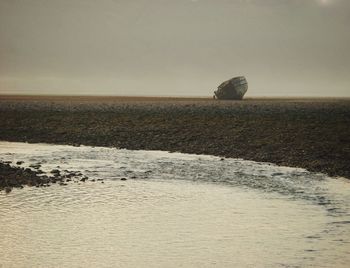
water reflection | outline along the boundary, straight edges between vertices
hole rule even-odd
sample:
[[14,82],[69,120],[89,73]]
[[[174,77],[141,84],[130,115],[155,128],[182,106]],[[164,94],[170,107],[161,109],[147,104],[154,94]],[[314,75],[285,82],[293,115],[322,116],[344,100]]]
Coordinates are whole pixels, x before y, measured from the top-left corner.
[[[26,188],[22,190],[14,190],[10,195],[0,192],[0,223],[2,234],[0,241],[0,266],[31,267],[112,267],[179,267],[303,267],[307,266],[326,267],[347,267],[350,260],[349,187],[348,181],[330,179],[320,174],[312,174],[302,170],[232,159],[221,160],[215,157],[173,154],[162,152],[139,152],[101,148],[38,145],[15,143],[0,143],[0,159],[14,161],[23,160],[27,166],[34,163],[41,163],[43,169],[47,171],[58,166],[62,169],[78,170],[92,178],[106,178],[105,183],[96,182],[72,183],[65,187],[56,185],[46,188]],[[121,181],[120,177],[127,177],[128,181]]]

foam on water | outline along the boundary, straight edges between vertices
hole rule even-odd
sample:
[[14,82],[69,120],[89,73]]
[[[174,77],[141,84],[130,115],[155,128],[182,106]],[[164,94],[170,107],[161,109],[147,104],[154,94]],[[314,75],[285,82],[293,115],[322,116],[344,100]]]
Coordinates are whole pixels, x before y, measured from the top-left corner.
[[[4,250],[9,243],[15,243],[17,235],[31,236],[12,227],[22,225],[23,218],[37,216],[41,223],[30,223],[33,229],[40,233],[44,230],[51,237],[45,242],[69,247],[70,253],[63,250],[64,261],[51,252],[56,248],[49,246],[46,253],[62,265],[80,266],[79,261],[70,255],[73,252],[86,260],[91,259],[85,266],[92,266],[94,260],[105,267],[117,261],[120,265],[135,267],[147,263],[151,266],[214,266],[250,265],[261,266],[296,266],[315,265],[321,267],[346,267],[350,260],[350,184],[343,178],[332,179],[323,174],[311,173],[303,169],[276,166],[272,164],[202,155],[194,155],[156,151],[140,151],[120,150],[112,148],[0,142],[0,161],[24,161],[23,167],[28,167],[32,164],[40,164],[42,170],[48,172],[53,169],[78,171],[92,179],[105,179],[105,184],[87,182],[81,185],[73,184],[67,187],[56,186],[42,189],[30,188],[15,191],[9,195],[0,192],[0,223],[9,235],[4,242],[0,241],[0,258],[11,264],[11,252]],[[98,246],[93,248],[100,253],[92,259],[68,246],[70,242],[58,241],[55,236],[68,232],[65,228],[76,230],[77,242],[81,248],[90,254],[92,239]],[[43,241],[17,243],[15,247],[23,249],[24,256],[30,256],[33,245],[42,246]],[[42,263],[55,266],[49,259],[44,260],[38,261],[30,260],[30,264],[38,265]],[[112,248],[123,254],[116,259],[107,253]],[[100,231],[101,239],[91,234],[94,226]],[[84,232],[69,224],[87,226]],[[48,218],[52,214],[58,226],[49,228],[54,223]],[[62,215],[69,215],[64,224],[59,222]],[[142,249],[139,243],[147,245],[152,252]],[[21,257],[17,257],[15,266],[20,266]],[[86,223],[91,218],[98,226]],[[170,255],[160,249],[155,245],[161,245]],[[232,252],[240,253],[240,257],[232,256]],[[117,218],[122,218],[120,223],[113,222]],[[163,230],[158,238],[157,230]],[[111,242],[105,242],[109,234]],[[184,235],[182,230],[191,230]],[[128,178],[123,183],[120,178]],[[133,226],[132,232],[127,225]],[[157,227],[152,231],[152,224]],[[165,218],[171,219],[170,224]],[[115,230],[116,225],[121,227]]]

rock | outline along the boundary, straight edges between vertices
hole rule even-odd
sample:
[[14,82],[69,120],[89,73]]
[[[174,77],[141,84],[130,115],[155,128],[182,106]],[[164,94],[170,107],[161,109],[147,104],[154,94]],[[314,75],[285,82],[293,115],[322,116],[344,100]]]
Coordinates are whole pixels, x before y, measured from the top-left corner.
[[214,97],[218,98],[219,99],[226,99],[241,100],[248,89],[248,85],[247,81],[244,76],[238,76],[240,77],[235,77],[222,83],[218,86],[218,88],[214,93]]
[[52,174],[56,174],[59,175],[60,173],[61,172],[57,169],[53,169],[53,171],[52,169],[50,173]]
[[21,165],[25,162],[23,161],[17,161],[16,163],[17,165]]
[[36,172],[36,174],[43,174],[44,172],[40,169],[39,168]]
[[11,192],[12,190],[12,188],[10,187],[5,187],[5,191],[7,194]]
[[47,187],[51,183],[55,183],[57,182],[64,186],[63,178],[59,175],[59,170],[52,170],[52,174],[55,176],[38,176],[38,174],[43,172],[40,170],[33,170],[29,168],[18,167],[12,167],[7,164],[5,164],[0,161],[0,190],[3,190],[8,193],[15,187],[18,188],[23,188],[23,184],[24,185],[39,187]]
[[28,167],[30,167],[34,169],[38,169],[42,166],[39,164],[32,164]]
[[126,181],[128,179],[124,178],[119,179],[122,181]]

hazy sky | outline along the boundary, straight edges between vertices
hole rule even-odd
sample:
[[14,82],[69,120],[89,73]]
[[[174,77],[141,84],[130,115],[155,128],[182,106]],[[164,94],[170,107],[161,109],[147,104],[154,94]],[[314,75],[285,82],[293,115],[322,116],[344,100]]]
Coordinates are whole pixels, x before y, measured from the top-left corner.
[[58,94],[143,95],[162,95],[211,96],[213,91],[222,81],[238,75],[246,75],[249,85],[247,96],[350,96],[350,0],[130,0],[0,0],[0,93]]

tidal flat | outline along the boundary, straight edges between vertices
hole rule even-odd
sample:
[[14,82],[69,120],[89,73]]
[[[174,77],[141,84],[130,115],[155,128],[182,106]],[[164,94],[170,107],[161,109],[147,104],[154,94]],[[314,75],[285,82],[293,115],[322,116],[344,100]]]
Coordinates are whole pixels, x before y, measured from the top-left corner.
[[221,101],[204,98],[166,98],[144,97],[107,97],[21,96],[0,96],[0,140],[36,143],[41,142],[59,144],[101,146],[139,150],[156,150],[211,155],[274,163],[283,166],[300,167],[315,172],[322,172],[332,176],[350,177],[350,99],[320,98],[269,99],[265,98],[255,99],[246,99],[242,101]]

